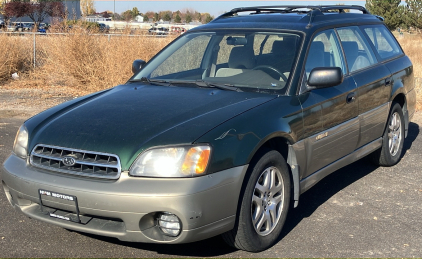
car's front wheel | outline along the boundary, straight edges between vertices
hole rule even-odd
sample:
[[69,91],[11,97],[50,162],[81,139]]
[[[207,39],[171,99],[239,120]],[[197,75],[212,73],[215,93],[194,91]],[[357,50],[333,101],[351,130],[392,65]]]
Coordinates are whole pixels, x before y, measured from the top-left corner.
[[243,195],[240,199],[240,208],[235,228],[229,232],[223,234],[224,240],[230,245],[242,250],[253,252],[258,252],[267,249],[275,243],[280,234],[286,218],[290,200],[290,174],[285,160],[279,152],[273,150],[266,153],[255,163],[250,165],[251,169]]
[[401,106],[397,103],[393,103],[392,107],[387,123],[383,136],[382,143],[382,147],[378,150],[371,154],[372,161],[377,165],[384,166],[392,166],[398,163],[400,159],[403,147],[404,141],[404,118]]

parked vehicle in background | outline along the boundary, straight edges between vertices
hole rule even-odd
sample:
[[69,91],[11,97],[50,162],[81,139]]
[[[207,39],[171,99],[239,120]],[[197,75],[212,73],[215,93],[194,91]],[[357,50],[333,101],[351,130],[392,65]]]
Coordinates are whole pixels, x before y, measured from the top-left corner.
[[30,23],[24,23],[23,26],[23,31],[32,31],[34,28],[34,24]]
[[99,23],[98,26],[99,24],[99,31],[105,33],[109,33],[109,29],[110,29],[109,25],[107,25],[103,23]]
[[8,26],[7,24],[6,30],[9,32],[15,32],[16,30],[16,26],[15,26],[11,24],[9,24]]
[[170,29],[170,33],[175,34],[182,34],[186,32],[187,31],[186,28],[185,28],[181,26],[172,26]]
[[22,23],[16,23],[15,25],[16,31],[20,32],[24,31],[24,24]]
[[[123,241],[168,244],[193,242],[222,234],[226,243],[239,249],[255,252],[269,248],[278,241],[289,211],[299,205],[299,196],[333,172],[366,156],[377,166],[394,166],[402,158],[404,141],[416,106],[413,65],[380,17],[372,15],[362,6],[281,6],[236,8],[206,24],[192,29],[177,38],[149,61],[135,60],[132,65],[133,76],[124,84],[63,103],[25,121],[17,133],[12,153],[4,163],[2,183],[8,201],[17,210],[32,218],[77,231],[118,238]],[[151,33],[167,32],[151,28]],[[344,12],[350,8],[357,12]]]
[[2,20],[0,20],[0,29],[3,29],[5,26],[5,22]]
[[7,31],[9,32],[13,32],[22,31],[24,30],[24,26],[23,23],[12,22],[14,23],[10,23],[7,27]]
[[46,33],[49,27],[49,25],[44,23],[41,23],[38,27],[38,28],[37,32],[42,33]]
[[148,32],[149,34],[154,35],[168,35],[169,33],[169,29],[164,27],[153,27],[148,30]]

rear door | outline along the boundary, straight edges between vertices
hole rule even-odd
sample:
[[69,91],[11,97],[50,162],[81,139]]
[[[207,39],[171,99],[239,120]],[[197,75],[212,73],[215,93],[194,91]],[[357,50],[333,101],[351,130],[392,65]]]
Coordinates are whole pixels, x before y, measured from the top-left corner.
[[389,99],[391,91],[391,74],[388,68],[383,64],[378,62],[378,60],[364,33],[355,25],[350,27],[337,28],[337,30],[346,59],[349,73],[356,82],[359,99],[360,138],[357,146],[358,148],[382,136],[387,119],[389,110]]
[[[406,94],[413,89],[413,71],[412,64],[409,59],[404,53],[395,38],[384,24],[378,24],[376,25],[371,25],[359,26],[369,39],[370,44],[371,44],[378,59],[382,63],[388,68],[392,75],[390,85],[387,87],[391,90],[389,98],[391,99],[391,95],[401,91]],[[413,114],[416,100],[412,98],[407,98],[405,107],[403,107],[403,112],[407,122],[409,117]]]

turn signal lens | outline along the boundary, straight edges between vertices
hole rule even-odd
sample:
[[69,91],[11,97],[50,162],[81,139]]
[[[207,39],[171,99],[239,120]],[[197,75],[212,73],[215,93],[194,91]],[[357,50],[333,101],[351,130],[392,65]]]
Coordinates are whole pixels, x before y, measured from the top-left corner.
[[205,170],[207,166],[209,159],[210,155],[210,151],[209,149],[207,150],[203,150],[201,153],[197,163],[195,173],[197,174],[201,174],[206,171]]
[[190,174],[194,172],[196,174],[200,174],[204,173],[208,163],[210,154],[210,147],[208,146],[198,146],[190,148],[186,155],[184,162],[182,166],[182,172],[186,174]]

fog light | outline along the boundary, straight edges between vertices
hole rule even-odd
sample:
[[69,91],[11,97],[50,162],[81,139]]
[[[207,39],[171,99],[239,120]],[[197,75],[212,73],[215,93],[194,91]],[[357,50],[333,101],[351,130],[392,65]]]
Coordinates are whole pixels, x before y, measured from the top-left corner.
[[161,213],[158,219],[158,224],[163,233],[169,236],[175,237],[179,235],[181,230],[181,226],[179,218],[175,215],[168,212]]

